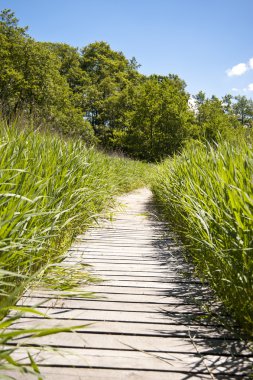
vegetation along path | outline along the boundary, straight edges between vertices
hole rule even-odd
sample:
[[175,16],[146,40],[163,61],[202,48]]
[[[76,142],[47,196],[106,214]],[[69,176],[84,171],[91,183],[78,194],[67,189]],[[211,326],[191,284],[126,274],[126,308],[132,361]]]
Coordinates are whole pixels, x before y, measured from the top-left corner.
[[[45,378],[53,380],[106,379],[184,380],[189,379],[226,379],[249,378],[253,359],[250,354],[239,340],[218,323],[208,321],[203,312],[197,305],[207,301],[211,292],[197,280],[181,274],[188,269],[180,254],[180,247],[176,245],[165,224],[157,220],[152,213],[152,195],[148,189],[140,189],[119,198],[122,205],[115,215],[113,221],[104,221],[102,226],[90,228],[86,234],[80,235],[69,251],[67,263],[82,262],[90,264],[92,274],[105,280],[91,285],[87,289],[96,293],[96,298],[84,299],[77,297],[69,299],[55,298],[54,292],[36,290],[21,301],[26,305],[34,305],[45,301],[38,309],[46,312],[51,316],[51,320],[42,320],[40,316],[24,317],[18,325],[32,325],[41,323],[48,326],[57,324],[74,325],[88,325],[73,332],[64,332],[48,337],[38,338],[38,343],[48,345],[47,349],[41,350],[35,357]],[[60,348],[60,355],[55,348]],[[25,379],[31,378],[26,374]]]

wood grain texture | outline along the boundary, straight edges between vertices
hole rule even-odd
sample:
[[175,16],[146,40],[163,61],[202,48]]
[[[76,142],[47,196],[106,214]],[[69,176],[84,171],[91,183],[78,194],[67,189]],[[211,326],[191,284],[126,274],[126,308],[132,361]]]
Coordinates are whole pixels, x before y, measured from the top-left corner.
[[[47,327],[58,326],[87,325],[72,333],[65,333],[33,339],[27,337],[22,339],[22,344],[30,346],[29,351],[40,364],[40,369],[46,380],[127,380],[165,380],[228,379],[249,378],[253,361],[252,355],[245,344],[217,321],[209,319],[203,308],[204,303],[210,303],[211,291],[197,279],[188,275],[192,270],[184,261],[181,254],[182,247],[176,244],[167,225],[157,220],[153,215],[151,191],[145,189],[141,189],[118,198],[120,206],[115,212],[113,221],[100,221],[97,227],[93,226],[84,234],[79,235],[69,251],[66,264],[73,265],[80,262],[91,265],[90,270],[95,276],[101,278],[103,282],[87,286],[84,290],[96,293],[96,299],[84,299],[77,296],[70,299],[53,291],[37,289],[23,296],[19,304],[29,306],[37,306],[38,310],[48,314],[51,319],[44,319],[37,315],[25,315],[12,328],[43,326]],[[25,347],[16,352],[16,359],[26,362],[27,358]],[[19,379],[33,379],[32,375],[14,375]],[[43,345],[43,350],[30,345]]]

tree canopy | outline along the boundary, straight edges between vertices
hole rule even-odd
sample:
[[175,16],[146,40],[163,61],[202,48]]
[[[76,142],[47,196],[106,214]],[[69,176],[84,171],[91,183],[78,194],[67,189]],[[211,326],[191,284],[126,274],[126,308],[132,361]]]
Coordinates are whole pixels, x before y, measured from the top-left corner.
[[11,10],[5,8],[0,15],[0,109],[2,117],[9,121],[21,113],[23,117],[30,118],[36,125],[45,126],[68,135],[77,135],[88,143],[97,143],[110,150],[116,149],[136,158],[151,161],[160,160],[179,151],[188,139],[201,138],[214,141],[219,134],[226,136],[242,125],[252,127],[253,111],[253,103],[244,96],[233,97],[227,93],[221,100],[214,96],[208,99],[202,90],[194,96],[195,102],[194,110],[189,105],[190,96],[186,91],[186,83],[175,74],[146,76],[138,72],[140,66],[134,57],[128,60],[122,52],[114,51],[106,41],[92,43],[80,49],[76,48],[64,43],[37,42],[28,35],[26,27],[20,27],[17,19]]

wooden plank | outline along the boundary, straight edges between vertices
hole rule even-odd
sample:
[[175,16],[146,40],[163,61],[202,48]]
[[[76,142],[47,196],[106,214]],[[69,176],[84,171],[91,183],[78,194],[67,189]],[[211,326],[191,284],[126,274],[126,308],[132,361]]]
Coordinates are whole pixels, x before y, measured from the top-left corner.
[[28,306],[42,306],[45,308],[52,308],[56,309],[65,307],[69,309],[95,310],[122,311],[126,311],[143,312],[147,313],[152,312],[160,313],[165,312],[187,313],[191,313],[195,312],[199,314],[200,310],[196,305],[179,304],[155,303],[149,302],[151,303],[127,302],[118,300],[118,302],[112,301],[111,299],[107,300],[84,300],[64,299],[66,300],[58,299],[49,299],[45,298],[43,299],[36,297],[31,297],[29,298],[24,298],[19,301],[17,305]]
[[[74,255],[69,257],[68,259],[71,260],[82,259],[87,260],[87,263],[92,260],[92,263],[96,263],[100,261],[105,261],[119,263],[121,262],[125,264],[128,264],[132,262],[137,262],[141,264],[146,263],[152,261],[153,263],[156,262],[157,264],[157,258],[152,256],[150,259],[143,259],[143,256],[139,257],[133,256],[135,257],[128,256],[130,257],[124,257],[123,261],[118,255],[113,255],[105,253],[106,254],[100,253],[98,254],[89,254],[87,255],[83,254],[79,256],[80,255]],[[167,263],[166,259],[162,262],[161,260],[161,263]]]
[[[193,298],[191,303],[189,300],[185,301],[185,296],[179,297],[180,296],[171,297],[164,295],[154,294],[156,295],[147,295],[141,294],[141,298],[139,294],[116,293],[99,291],[101,292],[95,294],[97,298],[92,299],[102,300],[105,300],[114,302],[137,303],[141,304],[150,303],[159,305],[161,304],[165,305],[170,303],[177,304],[183,304],[183,305],[187,304],[196,305]],[[51,299],[58,296],[58,299],[61,300],[63,299],[68,300],[68,298],[64,297],[64,293],[60,293],[56,291],[36,290],[31,293],[29,292],[26,297],[31,296],[35,297],[35,298],[39,297],[44,299],[47,298]],[[83,302],[86,299],[76,296],[72,296],[72,300],[79,300]],[[91,299],[87,299],[87,303],[88,302],[93,300]]]
[[[177,311],[163,312],[154,312],[134,311],[118,310],[84,309],[56,308],[47,308],[37,307],[36,309],[40,312],[45,313],[48,317],[56,319],[72,319],[87,321],[85,320],[104,321],[112,321],[134,323],[138,322],[143,323],[148,323],[159,324],[164,323],[169,324],[178,323],[179,319],[182,324],[184,319],[184,324],[194,324],[198,323],[207,324],[206,319],[201,322],[200,316],[204,314],[195,312],[194,314],[187,312],[183,314],[181,311],[180,315]],[[28,316],[31,314],[29,313],[23,315]]]
[[[230,357],[205,355],[204,359],[201,355],[194,354],[168,353],[162,352],[158,354],[156,352],[132,351],[89,349],[84,348],[80,349],[74,348],[70,348],[66,349],[65,356],[62,348],[59,353],[54,351],[38,350],[30,348],[28,352],[35,357],[37,362],[44,365],[65,365],[86,368],[100,368],[131,369],[163,371],[183,371],[193,373],[200,373],[209,374],[209,368],[213,374],[226,372],[228,374],[232,374],[236,373],[242,375],[247,374],[252,366],[253,359],[249,358],[237,358],[236,362]],[[21,349],[18,353],[13,354],[14,359],[18,360],[22,363],[29,363],[29,357],[25,358],[25,351]]]
[[[147,255],[147,257],[153,256],[158,256],[159,253],[162,254],[161,250],[160,253],[155,247],[149,246],[144,247],[143,245],[139,245],[135,247],[131,246],[132,247],[127,247],[127,246],[123,244],[119,244],[119,246],[114,246],[110,244],[106,245],[105,244],[97,245],[94,244],[90,245],[86,245],[81,247],[80,245],[79,250],[75,249],[75,251],[70,251],[72,255],[77,255],[81,253],[85,253],[84,254],[88,252],[93,253],[105,253],[112,254],[120,256],[123,256],[122,254],[124,251],[124,256],[128,256],[130,257],[135,255],[143,257]],[[164,258],[166,258],[166,256],[165,252],[163,252]],[[170,253],[168,250],[168,254]]]
[[100,278],[102,283],[103,282],[108,283],[108,281],[112,282],[117,281],[120,285],[120,282],[128,283],[131,284],[132,282],[145,283],[152,283],[155,285],[156,283],[160,284],[162,283],[167,284],[171,283],[172,284],[183,284],[183,286],[186,286],[191,284],[196,285],[204,285],[199,281],[193,279],[192,281],[191,281],[187,279],[180,278],[177,276],[173,277],[169,277],[141,276],[136,276],[130,275],[126,276],[117,274],[104,275],[103,273],[94,271],[91,273]]
[[[90,273],[101,273],[101,275],[105,274],[112,275],[118,274],[119,275],[134,276],[138,276],[143,277],[148,276],[152,277],[161,276],[161,278],[165,277],[166,278],[180,278],[179,274],[172,271],[168,271],[163,269],[151,270],[139,270],[142,269],[129,271],[128,272],[127,268],[123,269],[106,269],[108,268],[98,270],[96,267],[90,267],[89,270]],[[182,277],[183,280],[186,277]]]
[[245,345],[241,341],[235,342],[217,339],[196,339],[171,337],[139,336],[134,340],[134,348],[133,345],[133,336],[129,335],[115,334],[116,335],[104,334],[87,334],[84,332],[69,332],[63,333],[37,338],[26,337],[18,340],[20,344],[34,345],[37,344],[47,345],[57,347],[85,348],[120,350],[134,350],[159,352],[196,353],[196,346],[200,355],[209,355],[232,356],[235,358],[238,356],[252,357],[252,353],[248,350],[245,349]]
[[[90,226],[89,230],[92,234],[93,233],[99,230],[100,231],[104,230],[113,232],[122,231],[125,233],[132,233],[134,234],[138,232],[142,233],[147,231],[147,227],[140,225],[138,227],[138,231],[128,223],[121,225],[120,224],[116,218],[113,222],[102,225],[102,224],[95,226],[97,225]],[[151,232],[155,234],[155,233],[165,235],[166,233],[167,238],[175,242],[174,236],[172,232],[168,227],[168,225],[164,227],[162,227],[159,225],[153,224],[150,229]],[[78,240],[79,237],[85,237],[87,232],[85,232],[85,234],[76,236]]]
[[167,289],[167,290],[171,289],[182,288],[182,286],[187,286],[188,289],[199,287],[202,289],[202,284],[200,283],[195,282],[171,281],[164,282],[152,281],[138,281],[129,279],[127,282],[127,280],[109,279],[109,277],[106,281],[105,277],[102,282],[97,285],[100,286],[104,286],[125,287],[147,288],[154,289]]
[[[159,380],[185,380],[188,378],[191,380],[210,380],[212,379],[210,375],[201,374],[201,377],[195,374],[172,372],[144,371],[138,370],[110,369],[102,368],[104,369],[96,368],[70,368],[62,366],[58,366],[50,367],[40,366],[41,374],[45,376],[46,380]],[[28,374],[23,375],[14,373],[15,379],[20,380],[35,380],[35,376]],[[229,380],[234,380],[235,378],[230,375]],[[13,376],[13,371],[8,373]],[[222,380],[225,380],[224,376]]]
[[[100,254],[96,255],[92,255],[90,256],[86,255],[82,255],[81,257],[86,259],[88,264],[91,260],[93,264],[100,261],[105,262],[111,262],[128,264],[131,263],[137,263],[141,265],[144,264],[153,264],[157,265],[157,263],[166,264],[168,260],[161,260],[158,262],[157,258],[151,257],[153,258],[141,257],[143,256],[126,257],[124,256],[123,258],[118,255],[110,256],[107,254]],[[69,257],[69,259],[75,259],[80,258],[77,256],[72,256],[74,257]]]
[[82,347],[98,349],[125,350],[135,350],[159,352],[175,352],[182,353],[187,352],[192,353],[196,353],[196,349],[190,339],[173,338],[159,337],[153,337],[139,336],[135,341],[135,346],[132,348],[133,341],[133,337],[128,335],[116,335],[73,333],[61,333],[51,336],[46,336],[42,338],[25,338],[19,341],[20,343],[30,345],[40,344],[61,347],[82,348]]
[[125,294],[150,295],[165,296],[166,296],[166,288],[164,292],[163,289],[159,289],[140,287],[135,287],[127,286],[123,287],[115,286],[110,286],[109,284],[103,285],[90,285],[87,290],[96,294],[99,295],[100,292],[110,294],[108,293]]
[[148,280],[161,281],[180,279],[180,281],[185,281],[188,279],[181,278],[175,273],[172,275],[167,275],[167,273],[162,271],[153,272],[137,271],[122,271],[114,270],[116,271],[102,270],[97,271],[95,267],[88,271],[91,273],[98,274],[103,277],[116,278],[116,277],[127,280],[130,279]]
[[[87,268],[91,267],[91,269],[97,268],[96,269],[97,271],[102,270],[121,270],[126,271],[124,270],[149,272],[160,271],[166,271],[167,267],[167,265],[161,264],[143,264],[141,265],[137,263],[124,263],[124,264],[112,262],[113,263],[96,263],[96,265],[88,264],[85,259],[85,258],[80,259],[76,258],[77,259],[71,258],[73,259],[66,260],[64,264],[69,265],[82,264],[87,266]],[[170,271],[167,272],[170,273]]]
[[184,325],[179,323],[171,324],[155,323],[157,324],[139,322],[105,321],[94,321],[94,319],[89,320],[65,319],[44,319],[35,316],[34,318],[20,318],[19,322],[15,322],[12,326],[13,329],[21,329],[25,327],[34,328],[50,328],[58,326],[60,327],[67,326],[78,326],[83,325],[87,326],[76,330],[88,333],[125,334],[135,336],[155,336],[178,337],[187,338],[191,337],[198,338],[234,339],[233,335],[227,331],[216,326],[202,326],[198,324],[193,325],[187,324]]
[[104,239],[109,240],[113,238],[125,240],[127,239],[139,241],[158,241],[156,240],[163,241],[167,241],[171,244],[173,244],[178,247],[178,245],[170,239],[163,234],[163,233],[158,231],[154,232],[153,230],[149,229],[145,229],[139,230],[141,229],[135,230],[119,229],[119,228],[112,230],[105,228],[106,229],[101,228],[95,232],[95,230],[87,235],[88,239],[86,239],[84,235],[79,241],[77,237],[77,242],[84,241]]
[[[118,250],[114,250],[110,249],[109,250],[103,249],[98,249],[92,247],[88,248],[84,248],[77,250],[73,251],[69,251],[68,257],[95,257],[95,255],[99,256],[100,257],[105,255],[109,255],[111,257],[115,257],[115,258],[120,256],[120,254]],[[132,252],[128,251],[124,256],[126,258],[138,257],[143,258],[154,258],[155,254],[157,253],[151,251],[149,252],[137,251],[139,252]]]
[[[87,266],[87,269],[92,271],[96,270],[97,274],[98,272],[107,270],[108,271],[116,271],[123,272],[127,270],[127,271],[136,272],[142,271],[142,273],[156,273],[154,272],[160,273],[164,272],[164,267],[158,266],[148,267],[136,265],[109,264],[98,264],[97,262],[96,266]],[[85,260],[75,260],[77,261],[72,261],[71,265],[80,264],[86,265],[86,264]]]
[[[111,253],[121,255],[123,259],[123,252],[125,253],[129,253],[129,251],[138,256],[148,255],[152,255],[157,257],[158,259],[159,255],[159,251],[156,249],[148,246],[146,247],[142,246],[144,245],[135,246],[137,247],[132,246],[128,246],[124,244],[119,244],[118,246],[114,246],[110,244],[106,245],[101,243],[101,246],[99,245],[92,244],[92,246],[86,245],[87,250],[82,250],[84,253],[88,251],[93,252]],[[165,254],[163,257],[166,258]]]
[[118,234],[118,236],[112,235],[114,236],[108,236],[108,234],[104,235],[103,232],[100,236],[96,236],[78,239],[78,241],[80,241],[88,244],[84,244],[88,246],[91,244],[95,243],[104,245],[104,243],[112,245],[117,244],[122,244],[122,246],[125,242],[127,246],[128,244],[132,245],[133,244],[134,246],[139,244],[150,247],[150,243],[158,242],[160,243],[162,242],[162,238],[155,238],[147,231],[146,237],[143,237],[143,235],[137,234],[133,237],[132,235],[126,238],[124,233],[123,237],[122,234]]
[[[163,283],[156,286],[150,286],[150,284],[140,283],[134,283],[130,284],[127,282],[121,285],[116,282],[110,281],[106,281],[101,283],[94,285],[89,286],[89,291],[97,293],[101,291],[106,292],[119,293],[138,294],[143,295],[141,294],[162,295],[169,295],[170,291],[180,291],[184,292],[185,290],[184,284],[176,283],[168,283],[165,287]],[[190,290],[195,290],[195,284],[187,284],[187,288]],[[201,287],[200,290],[201,292]]]
[[[117,264],[128,265],[135,264],[139,265],[141,270],[142,265],[143,266],[147,266],[149,265],[154,266],[167,265],[166,261],[161,262],[163,261],[158,262],[158,261],[154,259],[152,260],[147,260],[149,259],[144,260],[141,258],[137,258],[127,259],[118,257],[109,259],[104,257],[94,258],[90,258],[90,259],[83,256],[87,264],[93,264],[91,265],[100,264],[105,264],[103,263],[110,264],[114,263]],[[66,258],[65,262],[69,262],[73,260],[79,259],[79,257],[71,257],[67,259]]]
[[[134,264],[127,264],[107,263],[96,263],[96,270],[104,269],[109,270],[121,270],[140,271],[149,271],[153,272],[157,270],[164,270],[166,266],[157,264],[158,265],[148,265],[142,264],[144,265]],[[81,263],[86,264],[86,263],[85,259],[81,260],[76,259],[76,261],[72,260],[67,262],[77,263]]]
[[124,258],[122,258],[119,254],[115,254],[99,252],[100,253],[88,254],[84,254],[79,256],[77,255],[69,256],[69,258],[80,258],[78,257],[84,258],[87,260],[94,260],[95,263],[99,260],[108,261],[114,261],[119,262],[119,261],[128,263],[132,261],[142,263],[157,263],[157,259],[153,256],[147,257],[147,255],[124,256]]

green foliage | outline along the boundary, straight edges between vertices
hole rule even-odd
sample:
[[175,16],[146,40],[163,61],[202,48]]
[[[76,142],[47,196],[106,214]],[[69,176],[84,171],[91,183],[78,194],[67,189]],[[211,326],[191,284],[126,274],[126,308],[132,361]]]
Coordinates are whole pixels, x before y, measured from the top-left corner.
[[17,27],[17,20],[13,18],[13,13],[7,10],[1,13],[0,32],[0,58],[1,62],[0,81],[0,110],[5,118],[10,121],[16,117],[20,113],[28,119],[32,117],[38,125],[49,124],[50,128],[63,132],[64,134],[88,136],[88,142],[95,142],[93,130],[84,121],[80,103],[69,85],[73,86],[73,73],[71,82],[69,77],[64,76],[61,72],[63,65],[55,52],[44,44],[35,41],[24,33],[25,29]]
[[84,106],[87,116],[94,128],[95,132],[103,146],[123,151],[133,157],[152,161],[159,160],[165,156],[179,150],[188,134],[187,129],[193,116],[188,107],[188,96],[184,90],[185,84],[178,76],[170,75],[166,77],[158,76],[144,77],[135,70],[138,66],[135,59],[128,61],[121,52],[114,52],[106,42],[96,42],[82,49],[81,66],[88,75],[90,79],[85,92],[86,106]]
[[128,126],[125,126],[120,137],[122,140],[122,148],[126,150],[131,156],[152,161],[159,160],[168,155],[172,154],[180,149],[187,134],[187,128],[193,116],[188,107],[188,94],[184,91],[185,83],[179,77],[170,75],[166,77],[152,75],[137,86],[132,94],[132,100],[133,102],[132,109],[128,116],[129,117]]
[[183,151],[182,155],[166,161],[158,168],[157,178],[154,187],[154,191],[168,219],[189,247],[189,252],[196,266],[196,270],[201,277],[208,280],[210,284],[241,326],[252,336],[253,318],[253,245],[252,235],[253,225],[253,155],[251,147],[242,138],[239,144],[225,142],[213,147],[199,142],[191,145]]
[[222,105],[225,112],[225,113],[232,114],[232,104],[233,96],[231,94],[227,94],[223,97],[222,98]]
[[198,109],[200,105],[202,105],[205,101],[206,100],[206,96],[204,92],[202,91],[200,91],[200,92],[193,96],[194,100],[195,99]]
[[235,97],[236,103],[233,104],[233,110],[238,119],[242,125],[248,124],[248,125],[252,127],[253,109],[253,101],[250,99],[248,99],[244,96],[237,96]]
[[66,44],[62,43],[42,43],[42,45],[53,52],[57,57],[60,63],[59,67],[59,71],[61,75],[66,79],[69,86],[72,92],[71,94],[71,98],[74,104],[77,108],[81,108],[83,113],[83,109],[86,103],[84,94],[87,88],[91,83],[90,79],[86,71],[82,70],[81,66],[81,62],[80,55],[78,49]]
[[195,131],[195,136],[200,139],[211,142],[217,140],[221,134],[225,138],[229,138],[234,132],[234,128],[239,127],[239,124],[236,117],[230,111],[231,107],[230,102],[231,100],[228,95],[222,101],[216,97],[212,95],[211,99],[206,98],[204,93],[201,92],[195,96],[197,109],[196,114],[197,131]]
[[0,14],[0,27],[4,34],[10,36],[15,36],[16,34],[21,35],[25,35],[28,28],[28,27],[21,28],[18,25],[19,20],[15,17],[15,13],[13,12],[9,9],[4,9]]
[[83,109],[86,113],[88,119],[94,128],[95,132],[103,146],[112,147],[110,139],[113,135],[114,130],[121,127],[121,122],[125,119],[126,105],[124,101],[125,93],[129,87],[133,87],[137,82],[141,76],[136,70],[137,65],[134,60],[128,61],[122,52],[113,51],[108,44],[102,41],[93,43],[82,49],[81,56],[81,67],[88,77],[89,81],[84,92],[84,102]]

